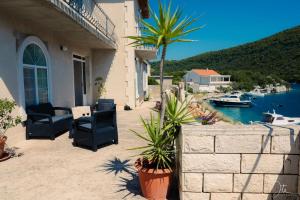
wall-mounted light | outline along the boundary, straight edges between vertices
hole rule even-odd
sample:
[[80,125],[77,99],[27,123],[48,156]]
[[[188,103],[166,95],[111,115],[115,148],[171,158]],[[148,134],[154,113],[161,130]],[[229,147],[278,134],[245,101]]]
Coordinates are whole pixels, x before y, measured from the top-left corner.
[[68,51],[68,48],[65,46],[61,45],[60,48],[62,51]]

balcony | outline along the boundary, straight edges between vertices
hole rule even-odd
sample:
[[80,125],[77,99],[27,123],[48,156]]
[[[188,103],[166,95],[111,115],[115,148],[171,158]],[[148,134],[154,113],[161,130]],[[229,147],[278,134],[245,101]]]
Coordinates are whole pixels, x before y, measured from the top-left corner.
[[141,46],[135,47],[135,51],[138,57],[140,57],[144,59],[145,60],[151,60],[156,58],[157,56],[157,48],[156,48],[152,46],[143,45],[145,46]]
[[111,20],[107,15],[94,0],[38,0],[40,1],[32,0],[0,0],[0,12],[9,18],[12,18],[27,28],[20,28],[16,30],[26,34],[36,34],[36,32],[44,31],[52,34],[60,41],[67,42],[73,45],[99,49],[97,48],[115,49],[116,47],[114,33],[115,26]]

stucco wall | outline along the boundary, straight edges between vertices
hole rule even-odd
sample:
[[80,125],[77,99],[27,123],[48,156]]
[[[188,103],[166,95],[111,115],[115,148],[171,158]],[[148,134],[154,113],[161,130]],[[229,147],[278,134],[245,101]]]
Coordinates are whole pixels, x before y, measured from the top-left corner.
[[255,200],[298,199],[299,157],[300,152],[299,131],[299,126],[286,128],[259,126],[215,125],[213,126],[191,125],[184,126],[177,141],[179,157],[180,196],[182,200]]
[[[49,54],[49,68],[50,72],[49,75],[50,79],[51,99],[53,104],[59,106],[67,106],[69,107],[74,106],[74,95],[73,62],[72,57],[73,53],[89,57],[91,56],[91,50],[72,46],[72,44],[64,43],[60,42],[47,31],[33,25],[30,26],[26,23],[9,19],[4,16],[0,16],[0,39],[1,43],[0,48],[0,79],[1,77],[0,86],[1,91],[0,98],[11,98],[15,100],[20,107],[21,105],[19,87],[20,81],[18,78],[18,72],[20,67],[21,67],[18,61],[18,51],[24,40],[29,36],[36,36],[41,40],[46,47]],[[62,51],[60,48],[61,44],[68,47],[68,51]],[[88,81],[87,86],[90,87],[91,85]],[[90,99],[91,94],[88,94],[88,99]],[[88,87],[88,93],[90,90]]]
[[[126,104],[134,108],[136,105],[136,64],[135,60],[136,56],[135,52],[135,48],[129,45],[131,41],[125,36],[137,35],[136,29],[137,25],[138,7],[137,0],[103,0],[96,1],[112,20],[116,26],[115,29],[115,34],[117,41],[117,49],[115,52],[97,51],[93,54],[93,61],[96,68],[93,69],[93,77],[101,75],[106,81],[105,86],[107,91],[104,97],[111,98],[115,98],[117,103],[121,107]],[[109,71],[108,77],[104,77],[107,75],[104,72],[108,66],[109,58],[105,58],[105,54],[112,58],[112,53],[114,57],[114,61],[109,64],[111,69]],[[105,67],[105,69],[99,69],[100,65]]]

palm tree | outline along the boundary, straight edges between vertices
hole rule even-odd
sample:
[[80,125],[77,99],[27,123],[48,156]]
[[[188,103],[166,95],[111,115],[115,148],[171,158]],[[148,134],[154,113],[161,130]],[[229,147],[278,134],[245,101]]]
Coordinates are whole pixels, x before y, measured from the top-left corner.
[[157,49],[162,48],[160,63],[160,95],[162,106],[161,112],[161,116],[163,119],[164,111],[164,93],[163,88],[164,64],[166,56],[167,51],[167,47],[171,44],[179,42],[190,42],[193,40],[185,39],[184,38],[186,35],[203,27],[189,28],[193,23],[197,21],[197,18],[187,17],[182,17],[182,12],[178,8],[174,11],[171,10],[171,2],[169,2],[168,6],[164,5],[159,0],[159,6],[158,15],[150,9],[151,16],[154,20],[154,24],[151,24],[142,19],[140,22],[145,28],[142,31],[141,36],[129,36],[128,38],[134,41],[130,44],[134,46],[139,46],[150,45],[155,46]]

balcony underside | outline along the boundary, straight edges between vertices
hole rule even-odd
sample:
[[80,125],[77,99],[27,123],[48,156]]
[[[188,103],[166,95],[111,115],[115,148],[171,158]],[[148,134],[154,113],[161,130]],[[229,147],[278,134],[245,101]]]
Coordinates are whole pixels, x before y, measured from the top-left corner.
[[135,51],[138,57],[143,58],[145,60],[152,60],[156,58],[157,56],[157,50],[156,48],[140,47],[136,47]]
[[[39,29],[39,30],[48,32],[64,44],[67,43],[75,46],[96,49],[115,49],[116,47],[115,43],[99,31],[96,28],[77,13],[69,6],[60,0],[0,0],[0,13],[31,28],[26,29],[25,34],[36,34],[33,30]],[[18,27],[15,28],[18,32]]]

